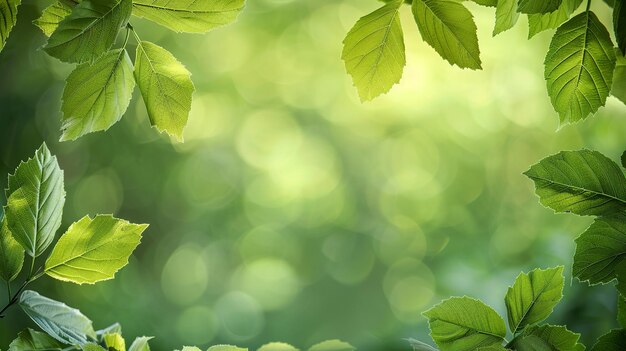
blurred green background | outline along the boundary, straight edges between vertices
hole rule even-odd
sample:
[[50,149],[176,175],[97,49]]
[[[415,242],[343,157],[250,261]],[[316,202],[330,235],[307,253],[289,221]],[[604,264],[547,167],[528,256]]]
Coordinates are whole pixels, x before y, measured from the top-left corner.
[[[19,21],[0,57],[0,186],[6,187],[6,175],[46,140],[65,172],[67,198],[62,229],[86,214],[111,213],[134,222],[151,224],[129,265],[114,280],[87,287],[43,279],[32,286],[49,297],[60,299],[91,317],[97,329],[119,321],[127,338],[153,334],[153,350],[228,342],[257,348],[263,342],[282,340],[303,348],[326,338],[341,338],[364,350],[407,350],[406,336],[427,340],[427,326],[421,312],[449,295],[468,295],[480,298],[503,313],[503,296],[519,271],[565,264],[568,283],[575,238],[591,222],[587,219],[555,214],[539,205],[530,181],[520,174],[541,158],[564,149],[593,148],[617,160],[624,148],[626,108],[613,97],[593,119],[557,131],[558,119],[546,94],[542,63],[552,34],[542,33],[528,42],[526,18],[511,31],[491,39],[495,10],[468,3],[478,25],[484,71],[469,71],[450,66],[420,39],[408,6],[401,11],[408,61],[402,81],[390,93],[370,103],[361,104],[340,59],[342,38],[358,18],[379,6],[376,1],[296,0],[251,0],[236,23],[204,35],[175,34],[146,21],[131,19],[141,37],[168,48],[188,67],[197,88],[184,144],[175,144],[151,129],[138,90],[123,120],[107,132],[88,135],[75,142],[59,143],[60,103],[64,81],[73,66],[59,63],[38,49],[46,39],[30,22],[48,2],[26,1],[20,8]],[[550,321],[568,325],[588,342],[612,327],[616,295],[611,287],[587,287],[574,280],[566,286],[565,297]],[[34,325],[14,308],[0,324],[0,347],[6,347],[20,329]],[[607,6],[597,0],[592,6],[606,23],[611,23]]]

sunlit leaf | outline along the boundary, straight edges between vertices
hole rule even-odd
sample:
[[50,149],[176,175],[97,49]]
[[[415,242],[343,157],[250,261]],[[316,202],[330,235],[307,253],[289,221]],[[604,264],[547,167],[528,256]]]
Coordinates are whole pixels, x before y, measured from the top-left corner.
[[479,5],[491,7],[496,7],[497,5],[498,0],[471,0]]
[[115,323],[103,329],[99,330],[96,331],[96,335],[98,336],[98,340],[103,341],[103,337],[105,334],[109,334],[116,333],[122,334],[122,329],[120,324],[119,323]]
[[13,175],[9,175],[9,184],[6,194],[8,199],[5,211],[8,227],[16,241],[21,244],[29,255],[36,257],[43,253],[51,243],[57,230],[61,224],[62,211],[65,200],[65,193],[63,185],[63,173],[60,169],[55,156],[52,155],[44,143],[36,152],[34,157],[20,164]]
[[585,350],[584,345],[578,343],[580,335],[569,330],[563,326],[544,325],[542,326],[532,326],[525,329],[521,337],[517,338],[513,344],[515,350],[522,351],[539,351],[543,350],[550,351],[581,351]]
[[32,22],[39,27],[45,35],[49,37],[56,29],[61,21],[69,15],[72,11],[72,7],[60,0],[58,0],[44,9],[41,16],[37,19]]
[[626,57],[622,56],[616,48],[616,64],[615,69],[613,74],[611,90],[611,95],[615,97],[625,104],[626,104]]
[[580,215],[606,215],[626,210],[626,178],[617,164],[597,151],[584,150],[578,151],[564,151],[546,158],[534,165],[524,174],[535,182],[536,191],[541,203],[557,212],[570,212]]
[[84,351],[109,351],[97,344],[93,343],[87,343],[82,345],[81,346],[81,350]]
[[139,225],[107,215],[99,215],[92,219],[88,216],[71,225],[67,231],[59,240],[45,263],[45,273],[54,278],[79,284],[87,283],[92,284],[96,282],[113,278],[115,273],[128,263],[128,258],[140,242],[142,232],[148,227],[144,224]]
[[605,102],[610,90],[616,59],[609,33],[593,12],[585,11],[566,22],[558,28],[551,42],[549,50],[545,60],[545,78],[547,82],[547,90],[555,110],[559,113],[561,125],[579,121],[596,112]]
[[298,351],[298,349],[289,344],[281,342],[273,342],[264,345],[260,347],[257,351]]
[[52,351],[61,350],[65,347],[60,344],[57,340],[44,333],[30,329],[26,329],[19,333],[17,338],[13,340],[9,346],[8,351]]
[[617,329],[611,331],[605,335],[601,336],[591,349],[591,351],[621,351],[626,350],[626,329]]
[[529,14],[534,14],[539,13],[543,14],[552,12],[557,10],[563,0],[519,0],[518,9],[519,12]]
[[537,34],[545,30],[558,28],[562,23],[568,20],[573,12],[579,7],[583,0],[564,0],[556,11],[544,14],[532,14],[528,15],[529,31],[529,38],[531,38]]
[[310,347],[307,351],[352,351],[357,350],[353,346],[346,342],[336,339],[331,340],[327,340],[316,344]]
[[119,333],[112,333],[110,334],[104,334],[103,336],[103,340],[106,347],[109,351],[126,351],[126,346],[125,341],[121,334]]
[[0,225],[0,278],[8,282],[9,282],[15,279],[21,270],[24,260],[24,249],[13,237],[7,225],[6,218],[2,218]]
[[129,348],[128,351],[150,351],[149,343],[148,342],[154,337],[148,337],[145,336],[141,337],[137,337],[133,342]]
[[412,6],[412,11],[423,40],[436,50],[441,56],[451,64],[455,64],[462,68],[481,69],[481,63],[477,35],[477,29],[471,13],[464,6],[461,2],[453,0],[414,0]]
[[518,19],[519,15],[517,11],[517,6],[518,0],[498,0],[496,10],[496,19],[495,26],[493,32],[494,36],[511,28],[515,25]]
[[428,318],[432,338],[442,351],[472,351],[478,348],[502,343],[506,334],[506,328],[504,320],[490,307],[478,300],[467,297],[453,297],[442,302],[422,314]]
[[18,7],[21,3],[21,0],[4,0],[0,2],[0,52],[4,47],[11,31],[15,25],[17,21],[17,17]]
[[78,310],[70,307],[60,302],[50,299],[30,290],[22,292],[19,300],[19,304],[24,312],[44,331],[59,341],[66,344],[76,344],[81,345],[87,342],[90,338],[94,339],[96,336],[92,326],[92,322]]

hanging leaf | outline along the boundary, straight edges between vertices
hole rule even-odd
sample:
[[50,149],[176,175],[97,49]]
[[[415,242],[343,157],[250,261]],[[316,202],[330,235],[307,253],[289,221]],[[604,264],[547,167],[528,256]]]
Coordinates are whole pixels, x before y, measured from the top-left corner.
[[18,8],[21,3],[21,0],[5,0],[0,2],[0,52],[4,47],[11,31],[15,25],[17,21],[17,16]]
[[0,278],[8,282],[14,280],[21,271],[24,259],[24,249],[13,237],[7,225],[6,218],[2,218],[0,225]]
[[517,11],[517,6],[518,0],[498,0],[496,10],[496,19],[495,26],[493,32],[493,36],[494,36],[511,28],[515,25],[519,17],[519,13]]
[[561,4],[563,0],[519,0],[518,11],[522,13],[529,14],[534,14],[539,13],[543,14],[552,12],[557,10]]
[[562,23],[568,20],[573,12],[579,7],[583,0],[564,0],[556,11],[544,14],[528,14],[529,32],[529,38],[531,38],[537,34],[545,30],[558,28]]
[[49,6],[43,10],[42,15],[37,19],[32,22],[39,27],[46,36],[51,36],[58,26],[61,21],[69,15],[70,15],[72,11],[72,7],[64,2],[59,0]]
[[626,53],[626,8],[623,4],[623,0],[615,1],[615,5],[613,11],[613,17],[614,31],[616,38],[617,43],[621,53],[621,55],[617,55],[623,57]]

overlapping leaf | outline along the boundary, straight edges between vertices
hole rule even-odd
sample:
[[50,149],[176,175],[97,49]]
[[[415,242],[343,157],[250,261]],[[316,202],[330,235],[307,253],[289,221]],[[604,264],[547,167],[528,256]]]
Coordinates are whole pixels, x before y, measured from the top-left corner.
[[494,36],[513,27],[516,23],[518,19],[519,15],[517,8],[518,0],[498,0],[496,10],[496,19],[495,26],[493,32]]
[[615,1],[615,5],[613,11],[613,17],[614,31],[616,39],[620,51],[622,58],[626,53],[626,7],[623,0],[618,0],[620,1]]
[[535,14],[539,13],[543,14],[552,12],[557,10],[561,4],[563,0],[519,0],[518,11],[522,13],[531,14]]
[[6,218],[2,218],[1,217],[0,226],[0,278],[8,282],[9,282],[15,279],[21,270],[24,260],[24,249],[13,237],[9,229],[8,228]]
[[529,38],[531,38],[537,34],[545,30],[558,28],[562,23],[568,20],[573,12],[579,7],[583,0],[563,0],[561,4],[557,10],[546,14],[532,14],[528,15],[529,31]]
[[620,52],[616,49],[616,56],[617,58],[615,67],[611,89],[611,95],[615,97],[621,101],[626,105],[626,57],[622,56]]
[[597,342],[591,349],[591,351],[622,351],[626,349],[626,329],[616,329],[600,337]]
[[544,325],[530,327],[524,330],[523,334],[513,343],[514,349],[521,351],[540,351],[544,350],[549,351],[584,351],[586,347],[578,342],[580,338],[580,334],[572,332],[563,326]]
[[58,0],[44,9],[41,16],[37,19],[32,22],[39,27],[45,35],[49,37],[56,29],[61,21],[69,15],[70,15],[72,11],[72,7],[64,2],[60,0]]
[[52,351],[61,350],[65,347],[55,339],[44,333],[30,329],[26,329],[19,333],[17,338],[10,343],[8,351]]
[[10,33],[15,25],[17,21],[17,17],[18,7],[21,3],[21,0],[0,0],[0,52],[4,47],[5,45]]
[[133,342],[129,348],[128,351],[150,351],[150,348],[148,342],[153,338],[144,336],[142,337],[137,337]]

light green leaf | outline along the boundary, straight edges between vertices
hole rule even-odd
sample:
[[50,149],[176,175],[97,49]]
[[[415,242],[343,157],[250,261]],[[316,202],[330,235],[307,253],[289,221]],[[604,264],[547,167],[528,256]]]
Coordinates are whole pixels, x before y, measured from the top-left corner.
[[154,337],[149,337],[144,336],[140,337],[137,337],[133,342],[128,350],[129,351],[150,351],[149,343],[148,342]]
[[626,104],[626,57],[622,56],[616,48],[616,64],[615,69],[613,74],[611,90],[611,95],[615,97],[625,104]]
[[496,10],[496,19],[495,26],[493,32],[493,36],[494,36],[511,28],[515,25],[518,19],[519,15],[517,11],[517,0],[498,0]]
[[518,9],[519,12],[527,14],[534,14],[539,13],[543,14],[552,12],[557,10],[561,4],[563,0],[519,0]]
[[68,76],[63,95],[62,112],[63,110],[61,141],[74,140],[88,133],[106,130],[119,121],[129,105],[135,85],[133,77],[133,65],[125,49],[116,49],[108,52],[92,63],[84,63],[80,65]]
[[502,343],[506,334],[506,328],[504,320],[490,307],[478,300],[467,297],[453,297],[442,302],[422,314],[428,318],[432,338],[442,351],[472,351],[478,348]]
[[189,71],[168,51],[150,42],[142,41],[137,45],[134,75],[143,97],[151,123],[159,132],[165,132],[181,141],[183,140],[183,131],[187,123],[189,112],[191,108],[192,96],[195,88],[191,80]]
[[578,151],[564,151],[546,158],[534,165],[524,174],[535,182],[536,191],[541,203],[557,212],[570,212],[580,215],[606,215],[626,210],[626,178],[617,164],[597,151],[584,150]]
[[461,2],[453,0],[414,0],[412,6],[412,11],[423,40],[436,50],[441,56],[451,64],[455,64],[462,68],[481,69],[481,63],[477,35],[477,29],[471,13],[464,6]]
[[145,224],[138,225],[107,215],[98,215],[92,220],[88,215],[70,226],[66,233],[60,238],[45,264],[45,273],[54,278],[79,284],[87,283],[92,284],[99,281],[112,279],[117,271],[128,263],[128,258],[140,242],[142,232],[149,226]]
[[396,0],[389,3],[367,15],[360,18],[347,34],[343,42],[342,58],[344,61],[347,72],[352,76],[353,82],[358,91],[361,101],[368,101],[390,90],[393,85],[399,82],[406,62],[404,42],[399,13],[402,2]]
[[0,278],[8,282],[9,282],[15,279],[21,270],[24,260],[24,249],[13,237],[9,229],[8,228],[6,218],[2,218],[0,225]]
[[353,346],[346,342],[336,339],[331,340],[327,340],[316,344],[310,347],[307,351],[352,351],[357,350]]
[[94,60],[109,50],[114,42],[121,27],[126,25],[132,10],[132,0],[85,0],[75,6],[71,14],[63,19],[52,34],[43,48],[48,54],[65,62],[79,63]]
[[103,337],[105,334],[109,334],[116,333],[122,334],[122,329],[120,324],[116,322],[116,323],[113,324],[103,329],[99,330],[96,331],[96,335],[98,336],[98,340],[103,341]]
[[166,27],[176,32],[183,32],[202,33],[230,23],[234,21],[245,6],[245,0],[215,0],[207,1],[185,0],[133,0],[133,15],[144,18]]
[[10,33],[17,21],[17,17],[18,7],[21,3],[21,0],[4,0],[0,2],[0,51],[3,49]]
[[82,345],[81,346],[81,350],[84,351],[109,351],[97,344],[93,343],[87,343]]
[[69,15],[70,15],[72,11],[72,7],[60,0],[58,0],[44,9],[41,16],[37,19],[32,22],[40,28],[45,35],[49,37],[56,29],[61,21]]
[[563,270],[563,266],[547,269],[535,269],[527,273],[520,273],[516,279],[512,287],[509,288],[505,297],[509,326],[510,330],[515,334],[529,325],[532,325],[542,321],[550,315],[556,305],[561,300],[564,283]]
[[44,143],[36,152],[33,158],[21,163],[16,170],[14,175],[9,175],[9,184],[6,194],[8,199],[5,211],[8,227],[14,238],[26,251],[30,256],[36,257],[43,253],[53,240],[55,233],[61,224],[62,211],[65,200],[65,193],[63,185],[63,173],[60,169],[55,156],[52,155]]
[[559,114],[562,125],[579,121],[596,112],[605,102],[610,90],[616,59],[609,33],[593,12],[586,11],[569,20],[558,28],[551,42],[545,61],[545,78],[547,82],[547,89],[554,107]]
[[596,343],[591,349],[591,351],[621,351],[626,350],[626,329],[615,329],[604,335],[600,337]]
[[112,333],[110,334],[105,334],[103,335],[103,339],[107,349],[110,351],[126,351],[126,346],[125,341],[121,334],[119,333]]
[[50,351],[61,350],[65,347],[58,342],[58,341],[46,334],[41,332],[35,331],[31,329],[26,329],[19,333],[17,338],[13,340],[9,346],[8,351]]
[[[209,347],[207,351],[246,351],[249,349],[245,348],[240,348],[236,346],[228,345],[217,345]],[[196,350],[185,350],[185,348],[184,347],[182,351],[198,351]]]
[[50,299],[30,290],[26,290],[20,294],[19,305],[28,316],[44,331],[62,343],[74,345],[75,344],[81,345],[86,343],[89,339],[87,338],[95,339],[96,336],[92,326],[92,322],[78,310],[70,307],[60,302]]
[[[201,351],[198,347],[192,346],[184,346],[182,349],[182,351]],[[211,350],[211,346],[210,348],[207,350]]]
[[556,11],[544,14],[528,14],[529,30],[529,38],[531,38],[535,35],[543,31],[550,29],[554,29],[560,26],[564,22],[569,19],[572,13],[579,7],[583,0],[564,0]]
[[553,351],[581,351],[585,350],[585,346],[577,342],[581,335],[570,331],[566,327],[562,326],[542,325],[544,326],[533,326],[525,329],[521,337],[515,341],[513,345],[516,350],[521,351],[536,351],[540,350]]
[[485,347],[481,347],[475,350],[478,351],[505,351],[510,350],[499,344],[496,344],[488,346]]
[[260,347],[257,351],[298,351],[298,349],[289,344],[281,342],[273,342],[264,345]]
[[626,256],[626,214],[620,213],[609,216],[597,218],[586,231],[581,234],[575,241],[577,246],[574,258],[573,271],[573,275],[577,277],[582,281],[587,281],[591,284],[607,283],[616,278],[616,267],[623,261]]
[[496,7],[497,5],[498,0],[471,0],[479,5],[491,7]]
[[413,349],[413,351],[438,351],[437,349],[425,343],[415,339],[411,338],[407,339],[406,339],[409,343]]

